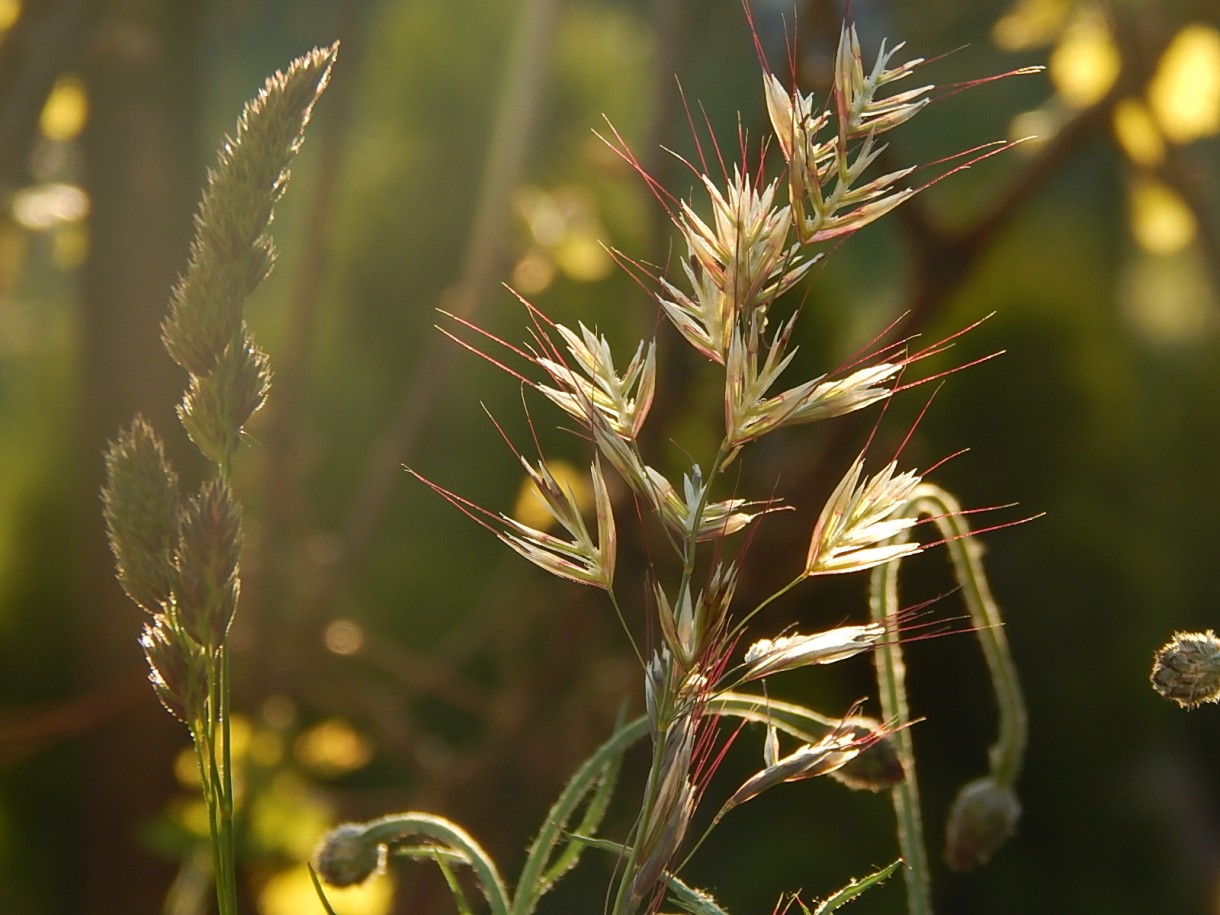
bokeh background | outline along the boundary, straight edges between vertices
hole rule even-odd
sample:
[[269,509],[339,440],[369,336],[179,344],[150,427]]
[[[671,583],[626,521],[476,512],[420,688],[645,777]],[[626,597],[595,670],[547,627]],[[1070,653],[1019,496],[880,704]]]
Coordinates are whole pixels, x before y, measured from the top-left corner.
[[[266,75],[314,45],[344,42],[274,227],[282,258],[247,314],[277,378],[237,469],[248,529],[234,661],[243,785],[250,804],[243,849],[248,912],[315,912],[301,862],[333,822],[422,807],[463,821],[510,874],[567,772],[607,734],[621,705],[639,709],[641,675],[602,596],[530,568],[401,470],[404,463],[493,510],[513,511],[521,470],[479,407],[484,403],[519,444],[530,442],[518,383],[437,333],[438,308],[465,315],[510,341],[523,340],[527,316],[500,284],[508,282],[558,320],[596,325],[623,351],[657,329],[663,375],[647,443],[671,475],[709,452],[720,415],[714,381],[601,246],[655,266],[674,262],[674,233],[642,182],[594,133],[612,123],[649,171],[680,197],[692,194],[693,174],[660,147],[697,157],[683,95],[708,151],[703,112],[725,150],[767,131],[754,45],[738,0],[0,0],[0,911],[18,913],[199,912],[211,903],[183,729],[155,704],[137,641],[142,616],[114,584],[97,502],[105,442],[138,410],[156,423],[186,481],[203,473],[172,415],[184,378],[159,347],[158,324],[191,236],[191,215],[215,148]],[[890,163],[929,163],[996,138],[1038,137],[949,179],[832,250],[802,289],[801,370],[830,370],[904,312],[899,332],[935,340],[991,314],[928,374],[1002,350],[1002,356],[948,378],[903,454],[918,467],[968,447],[935,476],[971,506],[1019,503],[983,519],[1043,518],[987,535],[987,562],[1030,705],[1031,741],[1020,788],[1025,811],[1017,838],[977,874],[935,873],[938,912],[1220,912],[1220,709],[1181,712],[1147,688],[1151,654],[1174,631],[1220,623],[1220,155],[1220,17],[1212,0],[860,0],[852,8],[869,59],[884,37],[931,61],[915,79],[949,87],[1033,64],[1049,69],[943,96],[892,137]],[[889,801],[820,779],[766,795],[727,819],[687,872],[733,912],[770,912],[783,889],[816,897],[897,856]],[[955,787],[983,771],[995,715],[977,645],[964,634],[914,643],[908,656],[928,832],[936,845]],[[761,597],[798,567],[819,502],[873,429],[876,413],[779,435],[746,455],[738,484],[749,495],[781,494],[799,510],[766,520],[752,548],[742,593]],[[786,73],[789,46],[806,88],[824,87],[842,10],[830,0],[752,0],[759,38],[776,70]],[[759,635],[862,618],[863,579],[808,584],[769,610]],[[453,910],[430,867],[401,865],[339,911],[425,915]],[[872,692],[866,660],[772,685],[831,713]],[[609,864],[591,853],[545,911],[597,912]],[[543,402],[526,400],[547,455],[582,465],[588,453]],[[882,457],[899,445],[931,386],[895,398],[870,447]],[[952,587],[937,555],[915,564],[903,599],[914,602]],[[622,583],[649,561],[622,502]],[[725,784],[757,764],[757,734],[744,735],[725,764]],[[904,912],[899,880],[855,903],[862,912]],[[641,772],[628,766],[616,828],[623,831]],[[960,612],[951,594],[934,607],[947,617]]]

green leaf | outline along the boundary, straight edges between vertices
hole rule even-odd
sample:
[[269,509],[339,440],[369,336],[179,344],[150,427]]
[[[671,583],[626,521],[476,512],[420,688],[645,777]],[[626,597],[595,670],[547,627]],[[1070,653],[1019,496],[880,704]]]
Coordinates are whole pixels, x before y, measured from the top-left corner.
[[869,889],[885,881],[898,867],[903,862],[899,859],[887,866],[861,879],[852,881],[833,895],[821,903],[815,911],[813,915],[823,915],[836,910]]

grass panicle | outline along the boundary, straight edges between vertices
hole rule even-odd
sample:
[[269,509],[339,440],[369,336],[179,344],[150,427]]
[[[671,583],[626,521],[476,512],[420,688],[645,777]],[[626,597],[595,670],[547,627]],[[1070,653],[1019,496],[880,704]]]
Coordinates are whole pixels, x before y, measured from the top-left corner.
[[[775,495],[752,497],[726,478],[729,465],[765,436],[874,407],[897,393],[901,374],[915,362],[946,350],[949,340],[909,354],[903,341],[890,343],[812,378],[792,378],[798,309],[786,302],[825,252],[816,246],[859,230],[910,198],[920,189],[898,186],[915,168],[869,174],[884,147],[877,138],[913,117],[928,104],[930,85],[894,91],[922,62],[893,63],[900,46],[881,51],[867,70],[854,28],[844,26],[826,107],[764,71],[764,97],[786,171],[770,179],[746,155],[729,165],[717,146],[721,177],[690,164],[705,200],[674,201],[647,172],[616,132],[615,151],[642,176],[669,214],[686,252],[677,275],[651,277],[657,306],[683,341],[702,356],[723,387],[724,419],[717,451],[691,463],[678,482],[650,462],[641,436],[657,386],[657,339],[637,340],[624,370],[611,341],[589,325],[558,325],[521,297],[532,324],[530,343],[513,346],[461,317],[455,323],[498,349],[495,355],[445,330],[451,338],[533,389],[581,427],[592,447],[597,539],[573,494],[558,484],[546,460],[518,459],[562,534],[550,534],[478,506],[410,469],[413,474],[544,571],[605,590],[640,661],[645,715],[622,725],[564,789],[564,797],[581,797],[612,758],[646,737],[652,755],[633,825],[621,839],[596,836],[592,828],[567,838],[567,849],[596,848],[615,856],[615,876],[602,907],[613,915],[653,915],[667,900],[687,912],[724,912],[711,896],[680,881],[680,871],[712,829],[737,806],[787,782],[827,775],[858,791],[915,791],[908,716],[887,670],[881,672],[882,716],[870,719],[854,707],[838,717],[737,690],[744,685],[832,664],[868,652],[893,657],[911,629],[934,635],[898,606],[892,577],[900,560],[928,547],[910,536],[922,519],[936,524],[952,548],[972,535],[952,525],[964,514],[954,502],[929,515],[929,489],[920,472],[899,469],[897,456],[870,472],[863,453],[850,464],[816,518],[804,562],[784,588],[754,607],[737,606],[737,581],[749,548],[738,536],[773,511],[791,508]],[[1002,697],[1001,734],[986,789],[969,788],[955,815],[953,861],[986,859],[1015,826],[1013,786],[1024,741],[1023,709],[1002,635],[980,636]],[[746,630],[771,603],[812,576],[870,571],[890,575],[874,587],[874,620],[820,631],[761,636]],[[621,517],[651,515],[665,532],[670,555],[651,559],[645,580],[648,651],[639,649],[615,578],[613,556],[620,537],[602,467],[618,475],[635,507]],[[729,744],[746,733],[745,724],[763,726],[762,766],[701,818],[704,796]],[[923,849],[919,804],[906,803],[898,810],[912,912],[930,912],[927,859],[907,850]],[[530,911],[552,884],[532,862],[523,872],[509,909]],[[830,912],[894,872],[896,863],[852,884],[815,909]],[[980,567],[953,560],[970,599],[986,595]],[[988,595],[973,625],[989,634],[1001,625]],[[372,831],[364,838],[394,851],[402,837]],[[373,823],[399,823],[405,836],[416,812]],[[500,347],[527,364],[519,371],[498,356]],[[736,717],[742,726],[721,730],[718,721]],[[377,856],[362,846],[359,859],[370,863]]]
[[120,582],[134,601],[153,616],[140,637],[155,694],[167,710],[190,729],[208,818],[218,906],[221,915],[237,915],[235,799],[231,757],[228,636],[239,598],[243,512],[231,489],[232,463],[248,419],[265,401],[271,380],[268,357],[251,341],[243,319],[244,302],[274,265],[274,245],[267,231],[289,176],[288,165],[300,147],[312,107],[326,85],[338,46],[310,52],[267,80],[257,98],[245,106],[234,135],[223,144],[198,211],[188,267],[173,290],[161,334],[168,353],[188,374],[186,391],[177,414],[188,436],[216,471],[184,502],[158,436],[140,416],[112,443],[106,457],[106,481],[102,495],[106,522]]

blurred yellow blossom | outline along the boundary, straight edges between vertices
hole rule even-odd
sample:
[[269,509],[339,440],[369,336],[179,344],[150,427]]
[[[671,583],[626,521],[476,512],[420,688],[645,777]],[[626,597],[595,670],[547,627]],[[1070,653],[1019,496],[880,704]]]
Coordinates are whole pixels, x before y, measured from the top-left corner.
[[[555,521],[533,480],[527,475],[522,480],[512,513],[514,519],[527,526],[544,531],[553,526]],[[592,488],[587,473],[562,460],[547,460],[547,467],[558,484],[573,496],[576,505],[582,509],[587,509],[593,505]]]
[[1137,98],[1125,98],[1118,103],[1113,113],[1113,127],[1118,144],[1133,163],[1150,168],[1160,165],[1164,160],[1165,148],[1161,132],[1146,106]]
[[1156,73],[1147,90],[1149,104],[1165,136],[1175,143],[1185,143],[1220,132],[1220,31],[1213,27],[1201,24],[1192,24],[1179,31],[1161,58]]
[[[304,913],[323,911],[306,865],[279,872],[268,879],[258,897],[258,910],[261,915],[300,915]],[[326,887],[326,896],[333,909],[346,915],[384,915],[389,912],[393,893],[393,880],[387,873],[358,885],[344,888]]]
[[1067,0],[1017,0],[1009,10],[998,20],[993,28],[993,39],[998,47],[1006,51],[1020,51],[1043,46],[1051,42],[1060,32],[1071,11],[1071,3]]
[[43,135],[51,140],[66,141],[75,138],[82,130],[86,122],[88,111],[87,97],[83,83],[77,76],[64,76],[56,82],[44,104],[40,117],[40,129]]
[[1101,14],[1093,11],[1087,11],[1080,14],[1063,32],[1049,59],[1050,77],[1064,103],[1073,108],[1085,108],[1099,101],[1109,90],[1117,78],[1121,64],[1121,59],[1108,26]]
[[1149,177],[1138,177],[1132,184],[1130,193],[1131,225],[1133,234],[1140,246],[1150,253],[1165,255],[1177,252],[1193,240],[1196,230],[1196,223],[1193,214],[1178,194],[1165,185]]

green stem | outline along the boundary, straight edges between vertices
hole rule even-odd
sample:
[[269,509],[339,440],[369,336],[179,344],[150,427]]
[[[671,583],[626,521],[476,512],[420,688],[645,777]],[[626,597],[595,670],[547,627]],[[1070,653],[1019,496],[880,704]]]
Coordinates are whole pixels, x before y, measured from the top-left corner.
[[982,565],[982,547],[973,536],[962,514],[961,506],[950,494],[931,484],[923,483],[914,492],[912,502],[915,512],[928,516],[935,522],[946,542],[956,578],[991,675],[999,713],[999,735],[989,754],[993,778],[1006,787],[1013,787],[1020,770],[1028,736],[1027,712],[998,607],[990,591]]
[[[988,665],[999,709],[999,735],[989,754],[992,778],[1001,785],[1011,789],[1019,773],[1027,740],[1027,714],[997,604],[991,594],[981,562],[982,548],[973,536],[956,499],[935,485],[921,482],[897,517],[925,516],[935,524],[947,547],[954,574]],[[905,668],[897,632],[898,597],[897,582],[900,559],[873,569],[870,588],[870,606],[873,619],[891,626],[896,636],[874,651],[883,716],[896,729],[893,738],[907,778],[891,791],[898,819],[899,839],[906,865],[910,915],[931,915],[930,878],[922,827],[914,753],[905,688]],[[897,543],[909,538],[909,530],[894,539]]]
[[227,645],[223,645],[218,652],[219,657],[218,710],[221,728],[220,791],[220,832],[219,839],[223,868],[224,899],[220,907],[221,915],[237,915],[236,860],[234,833],[234,796],[232,766],[229,663]]
[[507,890],[493,862],[486,852],[471,836],[458,826],[445,818],[425,813],[409,812],[383,817],[363,825],[363,839],[371,845],[391,847],[414,835],[423,836],[459,853],[472,868],[490,908],[491,915],[510,915]]
[[648,721],[642,716],[617,729],[578,769],[550,810],[541,830],[532,844],[517,885],[517,892],[511,908],[512,915],[530,915],[535,909],[545,887],[540,884],[548,859],[548,852],[559,839],[565,824],[586,795],[603,775],[628,748],[648,733]]
[[214,783],[212,777],[212,762],[214,755],[210,720],[195,721],[191,728],[202,793],[208,812],[210,845],[219,911],[225,913],[225,895],[221,875],[226,872],[219,839],[220,826],[218,819],[219,806],[214,797]]
[[[900,559],[873,568],[870,579],[870,611],[872,620],[894,627],[895,637],[884,641],[875,648],[874,653],[882,718],[894,730],[891,736],[906,777],[890,790],[898,825],[898,840],[905,865],[904,870],[910,915],[932,915],[929,866],[924,838],[914,751],[905,683],[905,665],[896,629],[899,610],[897,583]],[[896,540],[906,540],[910,534],[904,531]]]

